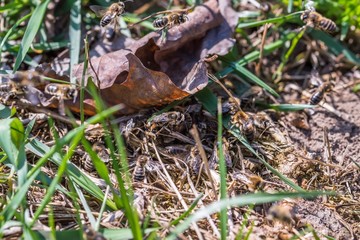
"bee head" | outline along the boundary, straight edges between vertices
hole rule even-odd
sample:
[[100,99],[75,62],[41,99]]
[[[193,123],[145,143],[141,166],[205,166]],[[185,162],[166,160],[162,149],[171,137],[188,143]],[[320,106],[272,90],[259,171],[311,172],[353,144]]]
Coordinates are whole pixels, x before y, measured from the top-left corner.
[[182,23],[187,22],[185,21],[189,21],[189,18],[186,13],[181,13],[179,16],[179,21]]
[[300,18],[302,21],[306,21],[309,17],[310,11],[306,10],[308,11],[306,11],[302,14]]

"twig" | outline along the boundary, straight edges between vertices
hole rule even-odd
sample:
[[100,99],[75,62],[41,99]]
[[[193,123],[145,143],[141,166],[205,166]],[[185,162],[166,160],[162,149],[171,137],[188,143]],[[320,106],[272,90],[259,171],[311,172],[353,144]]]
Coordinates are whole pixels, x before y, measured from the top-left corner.
[[[330,141],[329,143],[328,133],[328,129],[325,125],[323,128],[324,133],[323,137],[324,141],[324,149],[325,147],[324,155],[324,159],[326,163],[330,163],[332,158],[331,152]],[[327,167],[327,171],[328,177],[330,174],[330,169],[328,165]]]
[[271,24],[267,23],[264,25],[264,29],[263,33],[260,47],[259,60],[255,68],[256,74],[259,75],[260,75],[261,66],[262,66],[263,51],[265,43],[266,35],[267,35],[267,31],[270,25]]
[[207,157],[206,158],[206,154],[200,139],[198,130],[195,124],[194,123],[192,130],[191,128],[190,133],[193,137],[195,141],[201,157],[205,166],[205,169],[208,176],[210,180],[213,191],[215,196],[217,195],[216,192],[216,187],[214,181],[210,172],[210,169]]

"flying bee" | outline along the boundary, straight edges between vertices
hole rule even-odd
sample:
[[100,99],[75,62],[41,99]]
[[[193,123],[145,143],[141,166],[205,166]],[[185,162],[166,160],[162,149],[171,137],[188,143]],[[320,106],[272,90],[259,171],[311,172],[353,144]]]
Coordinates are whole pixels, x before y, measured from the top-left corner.
[[44,90],[46,94],[51,95],[59,101],[59,111],[61,115],[65,115],[65,107],[64,100],[73,100],[75,103],[78,92],[73,86],[69,85],[71,84],[66,84],[50,83],[45,86],[45,90]]
[[173,26],[177,26],[188,21],[189,21],[189,19],[186,12],[174,12],[162,17],[160,17],[156,19],[153,21],[153,25],[155,28],[159,28],[163,29],[167,28],[168,29],[172,28]]
[[145,155],[141,155],[137,157],[136,164],[133,173],[133,180],[138,182],[142,182],[145,178],[145,164],[148,162],[149,158],[149,157]]
[[305,10],[302,14],[300,18],[306,24],[305,27],[309,27],[313,28],[327,32],[329,32],[331,33],[336,31],[337,27],[335,23],[331,20],[323,16],[314,10],[312,9],[308,10]]
[[37,87],[41,87],[41,85],[47,83],[41,77],[38,72],[34,71],[17,71],[13,76],[9,77],[8,81],[0,84],[0,93],[5,96],[5,103],[10,97],[17,96],[21,96],[25,95],[25,99],[29,101],[35,105],[39,102],[39,98],[41,98],[43,94]]
[[83,225],[83,239],[88,240],[106,240],[106,239],[101,233],[97,232],[92,228],[86,225]]
[[165,14],[165,16],[160,17],[156,18],[153,22],[153,26],[156,28],[160,28],[161,30],[165,29],[169,29],[174,26],[177,26],[188,21],[189,21],[188,13],[193,10],[194,7],[190,7],[190,8],[178,10],[171,10],[161,11],[150,15],[131,25],[128,27],[132,27],[150,18],[154,17],[158,15]]
[[125,6],[125,2],[131,1],[133,0],[127,0],[127,1],[115,3],[111,4],[109,7],[105,7],[96,5],[91,5],[90,8],[98,17],[101,17],[100,24],[101,27],[105,27],[111,23],[113,22],[115,25],[117,22],[117,17],[121,16],[124,12]]
[[333,84],[330,82],[324,82],[326,83],[322,83],[316,92],[311,96],[309,104],[312,105],[316,105],[320,103],[324,97],[326,93],[331,91],[333,87]]

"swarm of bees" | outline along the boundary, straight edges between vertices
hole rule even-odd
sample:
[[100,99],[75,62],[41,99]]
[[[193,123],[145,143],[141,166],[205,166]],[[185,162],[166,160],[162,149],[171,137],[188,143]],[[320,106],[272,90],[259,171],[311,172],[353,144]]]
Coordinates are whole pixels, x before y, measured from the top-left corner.
[[335,23],[331,20],[323,16],[315,10],[313,1],[308,1],[305,5],[306,9],[299,18],[306,24],[305,27],[310,27],[319,30],[331,33],[336,31],[337,27]]

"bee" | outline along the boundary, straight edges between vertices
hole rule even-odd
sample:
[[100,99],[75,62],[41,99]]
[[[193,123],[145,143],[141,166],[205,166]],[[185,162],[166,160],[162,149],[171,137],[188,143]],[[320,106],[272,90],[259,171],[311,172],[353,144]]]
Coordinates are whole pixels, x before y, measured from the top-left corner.
[[124,12],[125,6],[125,2],[129,2],[128,1],[124,1],[124,2],[119,1],[118,3],[114,3],[109,6],[110,7],[106,7],[95,5],[91,5],[90,8],[98,17],[101,17],[100,24],[101,27],[105,27],[111,23],[117,24],[117,17],[121,16]]
[[43,94],[40,90],[36,89],[36,87],[41,87],[41,84],[45,84],[45,81],[41,77],[38,72],[34,71],[19,71],[9,78],[7,82],[0,84],[0,92],[2,95],[6,95],[5,102],[11,97],[16,96],[25,95],[25,98],[35,105],[38,103],[38,98],[41,98]]
[[189,21],[189,19],[186,12],[174,12],[162,17],[160,17],[158,18],[153,21],[153,25],[155,28],[159,28],[163,29],[167,28],[168,29],[172,28],[173,26],[177,26],[188,21]]
[[83,225],[83,239],[88,240],[106,240],[106,239],[101,233],[97,232],[92,228],[86,225]]
[[[110,160],[110,155],[108,150],[103,144],[99,142],[95,142],[93,146],[92,147],[93,151],[95,151],[99,157],[104,163],[108,163]],[[92,161],[89,155],[87,155],[85,159],[84,165],[84,169],[89,172],[95,171],[94,170],[94,166]]]
[[131,25],[128,27],[132,27],[150,18],[154,17],[158,15],[165,14],[165,16],[160,17],[156,18],[153,22],[153,27],[156,28],[161,28],[161,30],[165,29],[169,29],[174,26],[177,26],[188,21],[189,21],[188,13],[193,10],[194,7],[190,7],[192,8],[177,10],[171,10],[161,11],[150,15]]
[[69,84],[64,84],[50,83],[45,86],[45,93],[60,98],[64,100],[74,100],[77,96],[77,90],[74,88]]
[[316,92],[311,96],[309,104],[312,105],[316,105],[320,103],[324,97],[326,93],[331,91],[333,87],[333,84],[330,82],[324,82],[326,83],[322,83]]
[[331,33],[336,31],[337,27],[335,23],[331,20],[323,16],[314,10],[312,9],[308,9],[310,10],[305,10],[302,14],[300,18],[306,25],[306,27],[310,27],[313,28],[327,32],[329,32]]
[[65,115],[65,107],[64,100],[72,100],[75,102],[78,93],[76,89],[69,84],[50,83],[45,86],[45,88],[44,92],[49,95],[51,95],[59,101],[59,111],[61,115]]
[[239,99],[235,97],[231,97],[229,100],[231,118],[230,119],[231,124],[236,127],[240,129],[240,130],[249,141],[251,141],[255,138],[256,132],[256,128],[254,124],[254,118],[240,109],[240,101]]
[[13,82],[12,81],[8,81],[8,82],[0,84],[0,91],[1,93],[16,94],[22,94],[23,92],[19,86]]
[[246,185],[247,189],[252,192],[256,192],[255,191],[264,189],[265,185],[265,181],[259,176],[254,174],[250,174],[239,172],[234,172],[234,173],[232,176],[233,179],[237,181],[239,181]]
[[275,221],[276,220],[286,224],[292,225],[295,224],[295,219],[294,221],[295,215],[295,214],[293,206],[283,203],[279,203],[281,204],[277,204],[270,207],[268,214],[268,219]]
[[142,182],[145,178],[145,165],[149,159],[149,157],[145,155],[141,155],[137,157],[136,164],[133,173],[133,180],[138,182]]

